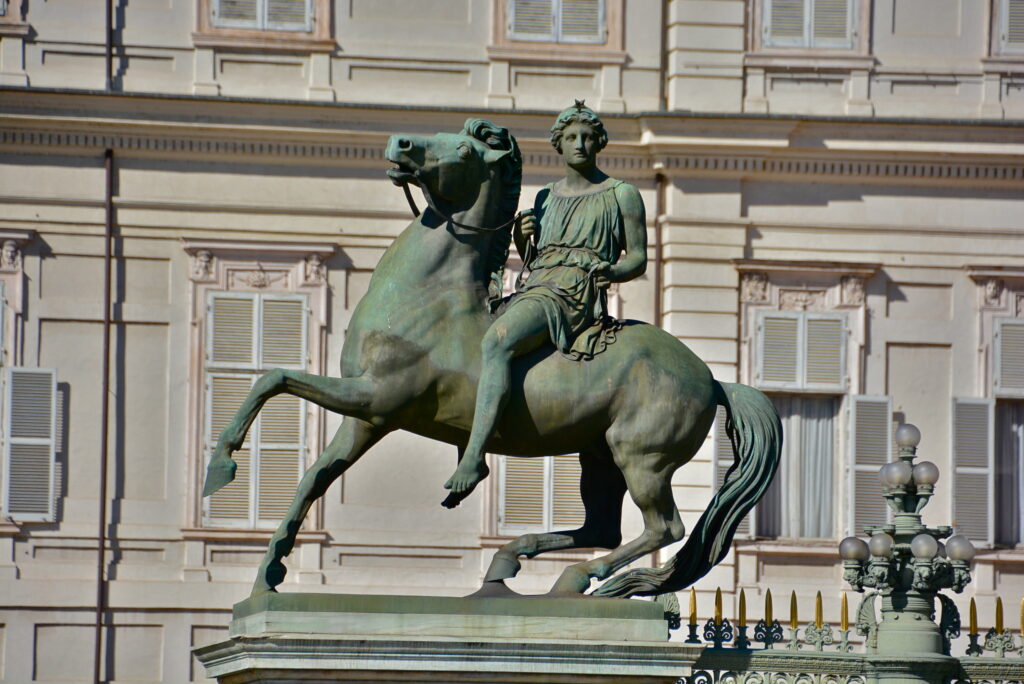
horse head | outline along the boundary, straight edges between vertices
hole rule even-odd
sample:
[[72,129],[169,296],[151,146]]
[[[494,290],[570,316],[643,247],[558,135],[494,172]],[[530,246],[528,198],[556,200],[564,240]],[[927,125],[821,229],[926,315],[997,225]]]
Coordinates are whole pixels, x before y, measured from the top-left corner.
[[[489,294],[492,301],[501,296],[501,277],[511,238],[511,223],[519,202],[522,174],[522,157],[515,139],[508,130],[483,119],[469,118],[459,134],[439,133],[431,137],[404,135],[390,136],[385,151],[385,158],[396,165],[387,172],[396,185],[412,184],[421,188],[431,209],[447,221],[457,214],[461,216],[459,226],[491,234],[493,238],[486,241],[485,260]],[[488,192],[482,192],[486,183]]]

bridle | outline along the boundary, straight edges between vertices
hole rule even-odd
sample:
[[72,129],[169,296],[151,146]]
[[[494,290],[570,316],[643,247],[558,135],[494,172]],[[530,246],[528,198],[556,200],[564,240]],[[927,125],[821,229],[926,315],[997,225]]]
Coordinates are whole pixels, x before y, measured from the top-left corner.
[[[434,200],[426,184],[420,184],[420,187],[426,196],[428,203],[434,210],[434,211],[446,221],[457,227],[480,233],[493,232],[501,231],[509,227],[522,217],[522,212],[517,212],[511,219],[500,225],[495,227],[490,227],[474,226],[461,223],[446,215],[438,209],[438,204]],[[414,217],[418,218],[421,213],[414,200],[408,182],[403,182],[402,187],[406,198]]]

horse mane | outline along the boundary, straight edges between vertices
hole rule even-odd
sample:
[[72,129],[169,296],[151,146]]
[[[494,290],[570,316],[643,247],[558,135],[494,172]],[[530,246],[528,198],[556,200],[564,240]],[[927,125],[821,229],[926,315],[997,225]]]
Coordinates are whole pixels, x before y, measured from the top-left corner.
[[[502,190],[497,221],[499,225],[510,221],[518,209],[521,191],[522,173],[522,156],[516,141],[506,128],[501,127],[487,120],[478,118],[468,118],[465,123],[462,133],[482,142],[495,150],[510,151],[500,160],[498,171],[502,185]],[[485,268],[489,307],[493,310],[502,299],[503,276],[512,237],[512,228],[511,223],[507,228],[494,234],[485,255]]]

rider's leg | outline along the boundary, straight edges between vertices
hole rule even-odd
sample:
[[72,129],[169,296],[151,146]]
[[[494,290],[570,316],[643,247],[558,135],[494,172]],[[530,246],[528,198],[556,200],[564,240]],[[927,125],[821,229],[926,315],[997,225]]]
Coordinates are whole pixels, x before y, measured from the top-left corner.
[[535,349],[549,338],[546,316],[541,304],[527,299],[516,303],[492,323],[482,341],[482,364],[472,427],[465,453],[453,475],[444,486],[454,494],[463,495],[453,502],[450,496],[445,505],[455,505],[477,485],[489,472],[484,460],[484,448],[492,433],[506,401],[510,387],[510,366],[514,357]]

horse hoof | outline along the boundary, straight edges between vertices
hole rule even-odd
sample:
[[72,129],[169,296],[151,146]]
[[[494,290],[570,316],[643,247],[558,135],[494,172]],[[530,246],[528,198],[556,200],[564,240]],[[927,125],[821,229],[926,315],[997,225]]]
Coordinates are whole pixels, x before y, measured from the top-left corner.
[[237,464],[229,458],[216,458],[210,461],[207,470],[207,475],[202,495],[204,497],[211,495],[234,480]]

